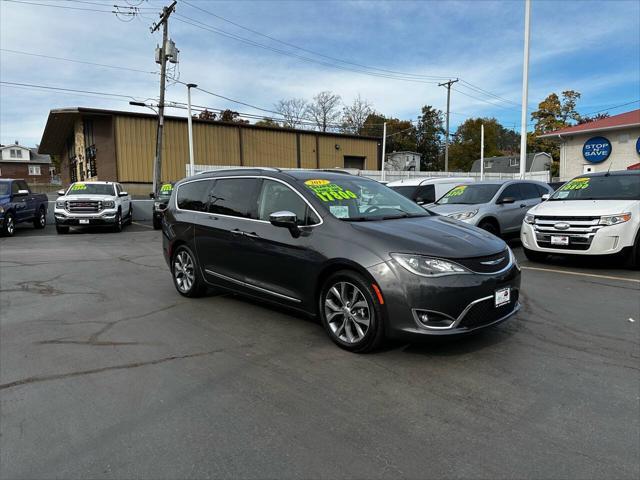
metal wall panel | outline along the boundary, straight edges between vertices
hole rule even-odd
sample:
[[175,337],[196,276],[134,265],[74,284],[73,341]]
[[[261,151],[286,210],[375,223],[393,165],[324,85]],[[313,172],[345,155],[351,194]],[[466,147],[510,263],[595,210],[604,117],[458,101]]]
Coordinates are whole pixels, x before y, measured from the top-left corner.
[[[298,149],[295,132],[264,130],[199,122],[194,122],[194,156],[196,165],[227,165],[293,168],[298,167]],[[151,182],[153,169],[157,123],[155,119],[151,118],[116,115],[114,125],[118,175],[120,182]],[[366,156],[365,169],[377,169],[378,141],[353,139],[338,136],[334,137],[318,136],[313,133],[300,132],[300,168],[316,168],[316,144],[320,152],[320,168],[344,167],[344,155]],[[164,131],[162,181],[177,180],[184,177],[185,167],[189,162],[187,121],[166,120]],[[335,149],[337,143],[341,148]]]
[[291,132],[281,132],[274,130],[243,129],[242,133],[243,137],[242,142],[244,151],[243,158],[243,166],[273,167],[284,168],[297,168],[297,151],[296,134]]

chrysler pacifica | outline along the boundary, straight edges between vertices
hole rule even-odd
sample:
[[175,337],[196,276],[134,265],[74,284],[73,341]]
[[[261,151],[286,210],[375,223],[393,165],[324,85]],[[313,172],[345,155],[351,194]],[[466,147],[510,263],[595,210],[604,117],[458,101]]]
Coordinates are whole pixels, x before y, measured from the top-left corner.
[[496,324],[512,316],[519,308],[520,270],[512,252],[502,240],[487,232],[454,219],[432,213],[378,182],[349,174],[318,171],[291,171],[272,169],[220,170],[188,178],[176,183],[163,219],[163,249],[177,292],[188,297],[202,296],[210,285],[276,303],[319,317],[330,338],[339,346],[350,351],[362,352],[374,349],[387,337],[459,334]]

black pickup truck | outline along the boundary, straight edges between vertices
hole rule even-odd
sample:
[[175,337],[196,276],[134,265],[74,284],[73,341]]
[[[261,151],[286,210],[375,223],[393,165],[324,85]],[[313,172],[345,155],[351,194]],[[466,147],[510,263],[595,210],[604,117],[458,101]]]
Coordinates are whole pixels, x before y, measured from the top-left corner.
[[46,217],[48,206],[48,197],[44,194],[33,193],[26,182],[21,179],[0,179],[0,233],[4,236],[13,236],[16,224],[24,222],[32,222],[35,228],[40,229],[46,227]]

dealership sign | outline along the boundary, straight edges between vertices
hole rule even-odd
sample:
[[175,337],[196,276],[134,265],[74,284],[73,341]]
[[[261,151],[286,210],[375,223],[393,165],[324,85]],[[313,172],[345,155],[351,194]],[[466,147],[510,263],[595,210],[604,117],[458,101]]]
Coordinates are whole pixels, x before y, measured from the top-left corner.
[[612,150],[612,146],[609,140],[603,137],[593,137],[586,141],[583,147],[583,156],[588,162],[595,163],[599,163],[605,161],[610,155]]

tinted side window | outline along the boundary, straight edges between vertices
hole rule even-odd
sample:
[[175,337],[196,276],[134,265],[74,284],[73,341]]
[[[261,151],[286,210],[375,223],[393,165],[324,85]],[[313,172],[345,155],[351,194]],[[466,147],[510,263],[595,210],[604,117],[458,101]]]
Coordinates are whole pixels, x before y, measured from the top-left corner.
[[212,182],[211,180],[207,180],[203,181],[196,181],[181,185],[178,189],[177,196],[177,204],[180,209],[196,211],[205,211],[208,203],[208,195],[211,188]]
[[224,215],[246,218],[255,218],[255,191],[259,180],[252,178],[236,178],[234,179],[220,179],[216,181],[210,196],[209,212]]
[[13,181],[15,182],[12,182],[12,186],[11,193],[13,194],[17,194],[20,189],[18,182]]
[[300,196],[289,187],[279,182],[268,180],[263,180],[261,190],[258,201],[258,219],[268,221],[270,214],[280,211],[289,211],[296,214],[299,225],[311,225],[319,222],[319,220]]
[[21,190],[29,190],[28,186],[26,182],[22,180],[18,181],[17,180],[18,186],[18,188]]
[[538,190],[540,197],[543,195],[548,194],[550,194],[549,190],[540,185],[536,185],[536,187]]
[[520,188],[522,193],[523,199],[536,199],[541,197],[541,195],[536,184],[528,183],[521,183]]
[[517,200],[521,200],[522,198],[521,192],[518,184],[512,184],[508,186],[507,186],[499,196],[499,200],[501,200],[507,197],[510,197],[517,201]]
[[434,185],[424,185],[419,188],[416,194],[415,201],[421,201],[427,203],[432,203],[436,200],[435,195],[435,189]]

